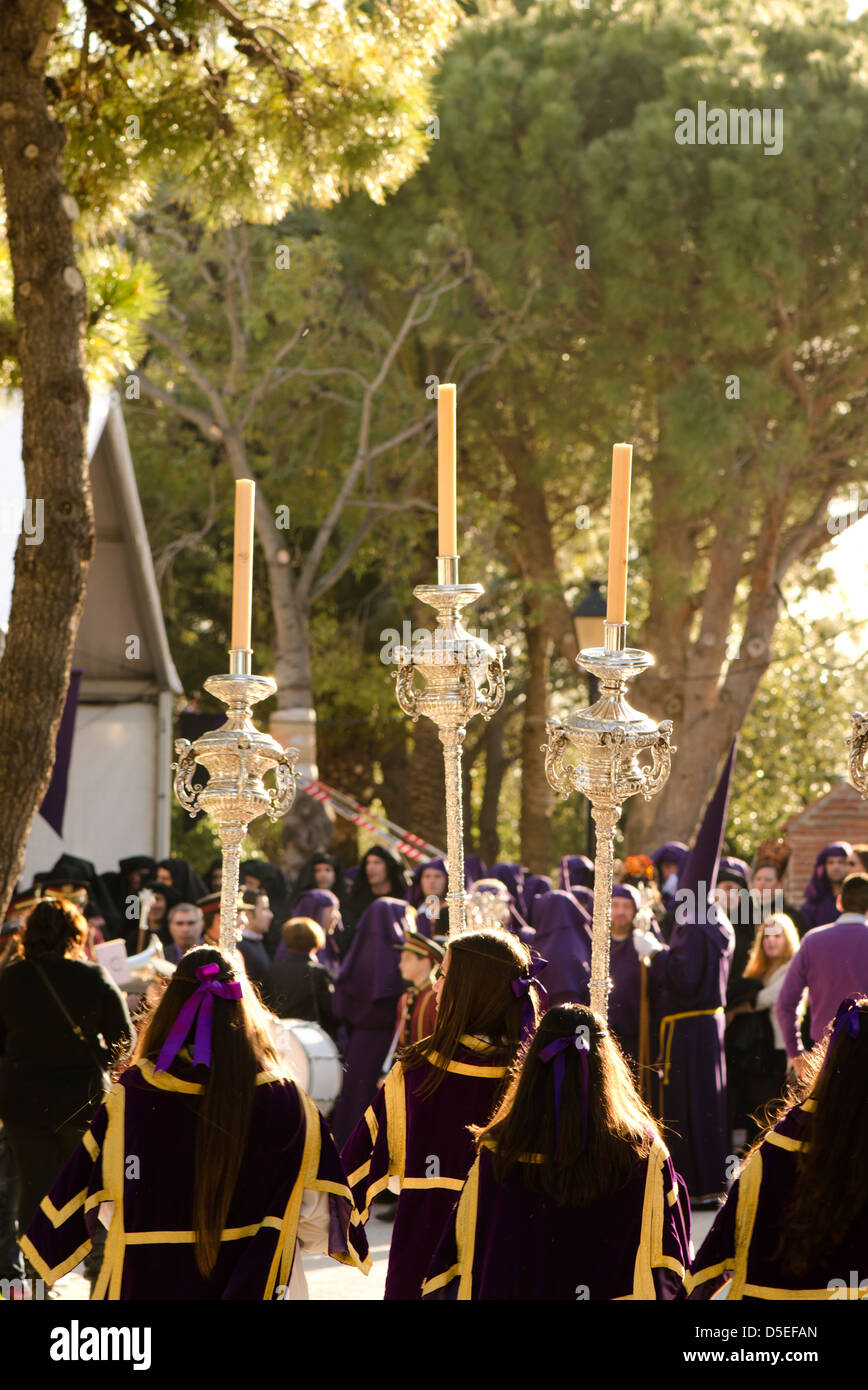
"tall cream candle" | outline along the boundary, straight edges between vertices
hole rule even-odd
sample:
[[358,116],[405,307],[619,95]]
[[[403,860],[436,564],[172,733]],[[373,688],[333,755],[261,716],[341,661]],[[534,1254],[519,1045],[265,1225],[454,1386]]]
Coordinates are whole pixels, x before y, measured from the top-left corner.
[[251,480],[237,480],[235,494],[235,517],[231,648],[236,649],[249,649],[251,645],[252,584],[255,482]]
[[632,454],[632,446],[625,443],[617,443],[613,447],[611,494],[609,562],[607,598],[607,621],[620,624],[626,621],[629,525]]
[[442,556],[453,556],[457,554],[457,517],[456,494],[457,475],[456,452],[456,388],[454,384],[440,384],[438,392],[438,554]]

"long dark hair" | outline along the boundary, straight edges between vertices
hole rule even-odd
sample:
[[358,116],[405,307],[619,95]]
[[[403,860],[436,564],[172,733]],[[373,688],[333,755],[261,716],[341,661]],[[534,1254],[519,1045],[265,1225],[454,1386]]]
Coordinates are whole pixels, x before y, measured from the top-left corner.
[[379,857],[385,864],[390,884],[390,896],[403,899],[407,891],[408,884],[406,875],[399,861],[386,849],[377,845],[368,850],[360,861],[358,872],[354,877],[349,897],[349,905],[351,910],[360,914],[375,898],[366,875],[366,862],[372,856]]
[[800,1098],[814,1100],[815,1109],[805,1112],[806,1142],[796,1159],[796,1179],[793,1194],[781,1221],[782,1235],[775,1256],[792,1275],[805,1275],[818,1257],[841,1240],[868,1207],[868,1185],[864,1179],[868,1166],[868,996],[857,997],[859,1029],[854,1037],[844,1027],[832,1041],[830,1028],[822,1045],[812,1051],[813,1073]]
[[[449,967],[445,975],[433,1033],[401,1054],[402,1068],[409,1070],[421,1065],[434,1053],[452,1060],[462,1034],[482,1034],[507,1053],[511,1062],[519,1050],[522,1032],[522,997],[517,997],[512,988],[515,981],[528,975],[531,959],[529,948],[509,932],[497,927],[473,932],[466,932],[450,939],[448,950]],[[446,1072],[435,1065],[418,1090],[421,1096],[431,1094],[441,1084]],[[533,989],[529,995],[536,1011]]]
[[[628,1066],[601,1017],[582,1005],[564,1004],[547,1011],[524,1057],[518,1061],[501,1104],[488,1125],[471,1128],[478,1144],[491,1148],[496,1181],[503,1183],[525,1155],[538,1155],[542,1161],[520,1163],[522,1181],[552,1197],[558,1205],[585,1206],[625,1185],[636,1172],[637,1158],[646,1157],[659,1133],[654,1119],[637,1092]],[[562,1037],[571,1041],[564,1053],[563,1081],[556,1117],[554,1061],[541,1061],[540,1052]],[[573,1043],[581,1035],[587,1042],[587,1136],[584,1119],[584,1074],[580,1053]]]
[[246,1145],[258,1073],[262,1070],[282,1071],[269,1037],[264,1012],[254,995],[243,971],[237,971],[224,954],[214,947],[201,946],[184,954],[161,1000],[140,1037],[133,1060],[155,1062],[183,1005],[198,987],[196,972],[200,966],[215,963],[220,967],[219,983],[240,980],[243,992],[240,1000],[215,1000],[212,1016],[211,1067],[201,1069],[204,1092],[192,1098],[197,1106],[193,1210],[193,1223],[196,1234],[196,1264],[203,1277],[211,1276],[219,1253],[222,1235]]

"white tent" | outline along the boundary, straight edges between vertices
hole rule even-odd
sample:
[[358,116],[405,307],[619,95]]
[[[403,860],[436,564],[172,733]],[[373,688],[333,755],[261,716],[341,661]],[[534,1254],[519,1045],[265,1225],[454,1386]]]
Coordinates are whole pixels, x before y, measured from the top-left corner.
[[[83,671],[74,734],[62,839],[38,814],[34,821],[20,882],[28,885],[34,872],[49,868],[64,851],[94,862],[98,872],[116,868],[120,856],[147,852],[159,859],[169,854],[173,699],[183,691],[169,651],[147,536],[122,414],[117,400],[104,393],[92,397],[88,433],[96,542],[72,664]],[[37,511],[32,503],[25,508],[25,487],[21,454],[21,399],[8,395],[0,404],[0,628],[8,625],[14,573],[14,555],[22,525],[36,536]]]

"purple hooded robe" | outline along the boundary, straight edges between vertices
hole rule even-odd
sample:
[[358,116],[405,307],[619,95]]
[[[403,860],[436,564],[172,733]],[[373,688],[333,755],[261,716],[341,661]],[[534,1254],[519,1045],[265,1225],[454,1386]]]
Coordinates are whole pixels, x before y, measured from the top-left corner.
[[333,1004],[334,1015],[351,1029],[344,1053],[345,1072],[342,1090],[332,1116],[332,1127],[339,1145],[347,1138],[373,1097],[394,1033],[398,1000],[406,987],[399,970],[399,953],[393,949],[404,941],[407,904],[399,899],[380,897],[365,910],[358,922],[352,944],[343,963],[336,983]]
[[831,857],[838,856],[848,857],[852,851],[850,844],[846,842],[832,842],[821,849],[816,858],[811,878],[806,886],[802,908],[802,914],[808,930],[834,922],[839,915],[836,903],[837,891],[832,887],[825,869],[826,860]]
[[713,797],[709,801],[696,841],[681,870],[676,898],[676,920],[668,944],[652,958],[650,976],[660,995],[659,1065],[661,1077],[661,1113],[676,1168],[683,1176],[693,1201],[709,1200],[724,1193],[728,1142],[726,1115],[726,1072],[724,1048],[724,1007],[729,966],[734,946],[733,926],[711,900],[710,891],[716,880],[738,738],[732,744]]

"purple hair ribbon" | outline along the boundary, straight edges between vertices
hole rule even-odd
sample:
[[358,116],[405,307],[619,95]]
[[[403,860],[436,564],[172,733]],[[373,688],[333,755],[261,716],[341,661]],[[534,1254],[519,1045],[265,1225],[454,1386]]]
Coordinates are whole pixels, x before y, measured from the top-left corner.
[[579,1051],[582,1075],[583,1105],[583,1135],[581,1148],[583,1149],[587,1140],[588,1126],[589,1060],[589,1040],[578,1033],[573,1036],[567,1035],[557,1038],[539,1052],[539,1060],[544,1063],[554,1062],[555,1113],[556,1125],[556,1153],[559,1142],[559,1123],[560,1101],[565,1069],[565,1057],[570,1048],[574,1047]]
[[852,1039],[859,1036],[861,1025],[861,1014],[856,996],[851,996],[842,1001],[836,1013],[829,1044],[829,1051],[837,1036],[842,1032],[846,1032]]
[[522,999],[521,1021],[523,1041],[527,1041],[533,1035],[535,1023],[533,1005],[530,992],[532,988],[537,990],[540,1007],[544,1010],[548,1002],[547,992],[538,977],[548,965],[548,961],[539,956],[532,958],[527,975],[518,978],[512,982],[512,990],[516,997]]
[[211,1066],[212,1017],[214,997],[233,1000],[242,999],[242,988],[239,981],[222,983],[212,977],[219,975],[220,966],[213,962],[196,968],[196,978],[200,983],[180,1011],[161,1050],[154,1071],[166,1071],[180,1051],[195,1020],[196,1026],[193,1054],[194,1065]]

